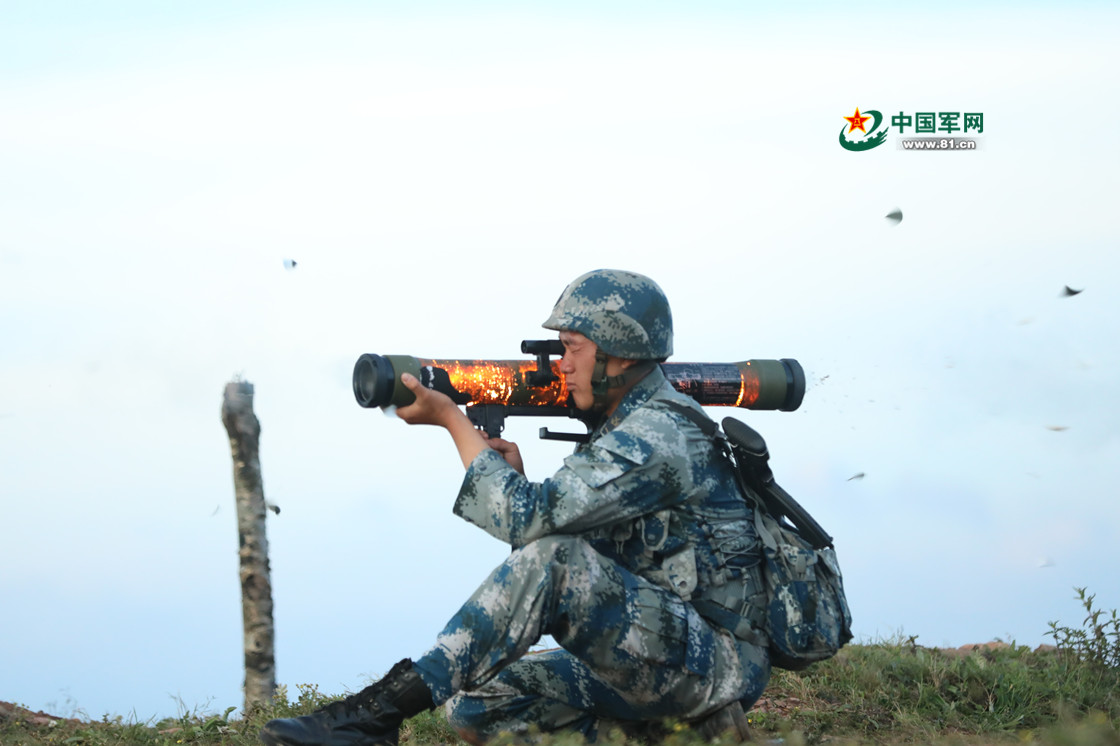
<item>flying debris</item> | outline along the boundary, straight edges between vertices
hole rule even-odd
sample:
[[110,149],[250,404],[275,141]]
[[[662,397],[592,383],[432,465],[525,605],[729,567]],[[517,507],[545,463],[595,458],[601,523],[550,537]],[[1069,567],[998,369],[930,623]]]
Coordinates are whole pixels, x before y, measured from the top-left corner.
[[288,258],[284,258],[284,267],[288,270],[293,270],[297,266],[297,262],[295,260]]
[[892,222],[892,224],[896,225],[902,221],[903,217],[903,213],[899,208],[895,208],[885,216],[886,219]]
[[865,472],[859,472],[848,478],[846,481],[850,481],[857,480],[861,479],[865,477]]
[[1047,428],[1048,429],[1055,432],[1059,432],[1067,430],[1069,426],[1053,425],[1048,425]]
[[279,506],[269,502],[265,502],[268,509],[273,511],[276,515],[280,515],[280,510]]
[[1062,293],[1063,297],[1070,297],[1081,293],[1085,289],[1073,289],[1069,286],[1065,285]]

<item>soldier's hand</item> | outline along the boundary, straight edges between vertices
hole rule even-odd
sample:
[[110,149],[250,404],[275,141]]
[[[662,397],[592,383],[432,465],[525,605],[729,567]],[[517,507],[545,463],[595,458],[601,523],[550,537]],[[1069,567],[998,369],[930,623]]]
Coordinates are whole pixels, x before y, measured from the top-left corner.
[[455,416],[466,417],[448,396],[440,392],[426,388],[412,375],[404,372],[401,376],[401,381],[405,387],[412,391],[416,398],[414,403],[396,409],[396,415],[409,424],[426,424],[447,427]]
[[499,438],[490,438],[483,434],[483,436],[488,446],[498,452],[516,471],[524,476],[524,464],[518,447],[515,443]]

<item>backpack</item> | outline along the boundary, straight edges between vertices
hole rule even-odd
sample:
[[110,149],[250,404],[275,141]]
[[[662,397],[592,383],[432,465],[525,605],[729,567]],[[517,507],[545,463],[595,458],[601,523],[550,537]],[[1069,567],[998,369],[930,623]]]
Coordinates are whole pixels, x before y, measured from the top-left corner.
[[674,402],[672,407],[689,418],[714,440],[718,448],[733,464],[744,498],[754,507],[755,525],[763,550],[762,576],[767,594],[761,629],[768,636],[771,665],[796,672],[833,656],[852,638],[851,627],[852,620],[832,539],[804,508],[777,484],[767,463],[769,456],[764,440],[756,431],[735,418],[727,417],[722,422],[722,431],[715,422],[692,409]]

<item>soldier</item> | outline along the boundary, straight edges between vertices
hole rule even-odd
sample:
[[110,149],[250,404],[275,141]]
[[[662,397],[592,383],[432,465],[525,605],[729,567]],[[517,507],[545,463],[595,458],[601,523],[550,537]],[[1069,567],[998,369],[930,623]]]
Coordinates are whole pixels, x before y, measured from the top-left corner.
[[[372,686],[305,717],[269,721],[260,736],[267,745],[397,744],[399,725],[407,718],[443,703],[449,721],[465,740],[480,745],[502,732],[577,730],[591,743],[615,726],[632,735],[651,735],[666,717],[691,722],[709,737],[730,729],[741,741],[748,737],[743,712],[759,698],[770,677],[770,664],[760,616],[764,593],[752,510],[739,493],[732,467],[682,408],[703,409],[668,383],[658,365],[673,353],[670,305],[660,287],[645,276],[617,270],[596,270],[579,277],[564,290],[543,327],[558,331],[566,352],[559,364],[572,403],[584,414],[592,432],[551,478],[537,484],[527,480],[516,444],[482,434],[447,396],[424,388],[407,373],[401,379],[417,398],[397,414],[409,424],[435,424],[449,430],[467,472],[453,511],[514,549],[450,620],[430,650],[414,661],[405,658]],[[545,633],[561,646],[547,653],[525,655]]]

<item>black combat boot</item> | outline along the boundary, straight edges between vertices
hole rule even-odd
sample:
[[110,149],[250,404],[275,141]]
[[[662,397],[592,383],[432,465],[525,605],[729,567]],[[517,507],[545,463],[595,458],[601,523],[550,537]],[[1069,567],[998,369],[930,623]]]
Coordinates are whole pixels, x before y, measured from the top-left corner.
[[413,668],[411,660],[405,659],[396,664],[384,677],[361,691],[324,707],[310,715],[269,721],[260,732],[260,740],[269,746],[397,746],[400,726],[405,719],[434,707],[430,691]]

